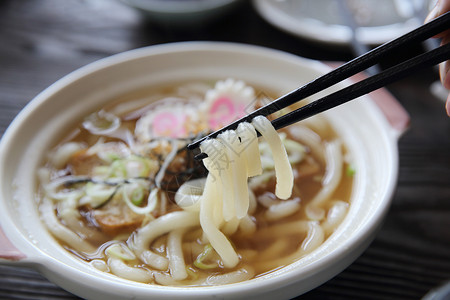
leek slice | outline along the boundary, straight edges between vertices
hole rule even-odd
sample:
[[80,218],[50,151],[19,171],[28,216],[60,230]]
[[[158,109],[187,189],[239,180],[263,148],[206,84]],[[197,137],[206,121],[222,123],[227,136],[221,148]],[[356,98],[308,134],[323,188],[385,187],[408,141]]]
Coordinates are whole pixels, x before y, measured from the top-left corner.
[[209,244],[205,246],[203,252],[199,254],[193,264],[198,268],[203,270],[217,268],[219,264],[215,263],[205,263],[204,261],[208,259],[211,255],[214,250],[210,243]]
[[93,134],[97,135],[101,135],[110,133],[114,131],[120,127],[121,123],[120,118],[114,115],[103,110],[94,113],[88,116],[82,124],[84,128]]

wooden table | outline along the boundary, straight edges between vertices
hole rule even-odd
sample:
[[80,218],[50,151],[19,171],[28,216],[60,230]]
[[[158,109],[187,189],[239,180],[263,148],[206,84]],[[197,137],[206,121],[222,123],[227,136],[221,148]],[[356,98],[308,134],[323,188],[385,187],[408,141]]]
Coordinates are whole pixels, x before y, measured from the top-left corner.
[[[204,26],[177,28],[173,26],[154,24],[134,10],[111,0],[78,1],[74,0],[2,0],[0,4],[0,131],[2,135],[14,117],[36,94],[64,75],[95,60],[120,52],[144,46],[169,42],[195,40],[210,40],[229,41],[260,45],[282,50],[313,59],[333,61],[345,61],[352,57],[348,49],[319,45],[290,36],[273,27],[260,18],[250,3],[245,2],[225,17]],[[450,119],[446,116],[443,103],[430,94],[430,84],[438,78],[432,69],[387,87],[411,115],[411,128],[399,141],[400,167],[398,184],[387,219],[376,239],[362,256],[343,272],[325,284],[299,298],[304,299],[419,299],[431,289],[450,279]],[[48,281],[34,270],[5,266],[0,266],[0,299],[72,299],[76,298]]]

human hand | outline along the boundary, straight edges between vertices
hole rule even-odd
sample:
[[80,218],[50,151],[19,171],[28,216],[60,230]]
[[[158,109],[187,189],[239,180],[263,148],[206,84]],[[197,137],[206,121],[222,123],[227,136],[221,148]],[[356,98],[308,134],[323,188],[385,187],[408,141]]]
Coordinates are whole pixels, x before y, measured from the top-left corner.
[[[430,12],[426,18],[424,23],[426,23],[439,16],[449,11],[450,11],[450,0],[438,0],[434,8]],[[441,79],[442,84],[445,88],[450,90],[450,72],[449,74],[450,66],[450,61],[448,60],[439,65],[440,81]],[[437,38],[441,38],[442,40],[441,44],[446,44],[450,42],[450,29],[435,36]],[[450,116],[450,93],[448,97],[447,96],[446,107],[447,115]]]

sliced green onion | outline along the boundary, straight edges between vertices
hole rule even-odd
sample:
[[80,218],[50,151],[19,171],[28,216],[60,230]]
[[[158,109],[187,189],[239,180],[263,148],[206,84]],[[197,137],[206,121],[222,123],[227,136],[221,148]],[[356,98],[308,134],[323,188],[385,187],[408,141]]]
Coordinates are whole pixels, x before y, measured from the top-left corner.
[[111,170],[110,166],[95,166],[92,172],[94,176],[99,176],[97,177],[106,178],[110,176]]
[[129,157],[125,160],[125,162],[126,170],[129,175],[129,177],[144,177],[148,176],[151,170],[152,162],[148,159],[139,156],[133,155]]
[[148,177],[152,171],[156,170],[157,166],[154,164],[158,164],[149,159],[141,157],[135,155],[131,155],[124,159],[121,158],[117,155],[114,156],[114,153],[110,153],[114,158],[109,166],[99,166],[94,169],[94,173],[100,175],[105,175],[108,177],[123,178],[127,178]]
[[198,268],[203,270],[216,268],[218,267],[217,263],[209,263],[211,264],[204,263],[204,259],[205,260],[211,255],[214,250],[211,244],[209,244],[205,246],[203,252],[199,254],[197,258],[194,262],[193,264]]
[[[296,164],[300,162],[304,159],[305,155],[306,149],[303,145],[293,140],[287,138],[286,133],[282,132],[279,135],[288,155],[288,160],[291,165]],[[265,141],[259,142],[259,149],[261,157],[261,161],[263,169],[266,170],[270,169],[274,169],[274,164],[269,145]]]
[[85,186],[85,196],[80,199],[79,204],[80,205],[90,204],[94,208],[101,206],[104,202],[111,198],[111,196],[115,193],[116,187],[114,186],[98,183],[88,182]]
[[104,163],[111,164],[114,160],[122,159],[127,156],[131,154],[130,150],[124,143],[120,142],[106,142],[104,138],[100,137],[96,143],[87,150],[86,154],[91,156],[95,155],[99,157]]
[[137,206],[141,205],[144,198],[144,189],[141,187],[136,187],[131,193],[130,198],[131,202],[135,205]]
[[60,177],[43,186],[47,196],[55,200],[65,200],[69,198],[78,198],[82,197],[84,193],[83,190],[83,186],[79,187],[75,186],[79,183],[85,183],[89,181],[89,178],[81,176],[74,176],[70,175],[68,176]]
[[353,165],[348,165],[346,171],[346,175],[350,177],[354,176],[356,172],[356,170]]
[[123,160],[115,160],[111,165],[109,177],[127,178],[127,170],[125,164]]
[[132,251],[126,246],[122,244],[116,243],[106,248],[105,253],[109,256],[113,256],[122,260],[129,261],[134,260],[137,258],[136,257]]
[[102,110],[97,112],[93,113],[87,117],[83,123],[83,127],[87,130],[93,134],[99,135],[109,133],[115,130],[119,127],[121,123],[120,118],[110,113],[109,113]]
[[109,152],[104,154],[104,159],[106,159],[106,160],[111,162],[117,160],[121,159],[121,156],[118,154],[113,152]]
[[134,211],[135,213],[140,214],[147,214],[152,212],[156,207],[157,206],[159,197],[158,196],[158,189],[153,189],[150,193],[148,197],[147,204],[145,207],[141,207],[134,204],[130,198],[132,194],[136,188],[141,188],[143,187],[136,183],[131,183],[133,184],[126,184],[122,190],[122,195],[123,199],[130,209]]

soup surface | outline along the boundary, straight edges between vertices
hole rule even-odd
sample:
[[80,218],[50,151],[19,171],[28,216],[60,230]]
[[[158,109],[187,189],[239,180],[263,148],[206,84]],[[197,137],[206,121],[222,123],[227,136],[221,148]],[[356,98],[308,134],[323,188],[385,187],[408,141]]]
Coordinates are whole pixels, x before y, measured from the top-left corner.
[[[238,218],[234,215],[226,216],[227,206],[222,199],[218,208],[224,217],[217,217],[213,207],[211,221],[223,240],[224,248],[228,245],[237,257],[236,261],[228,260],[218,245],[212,243],[200,220],[198,207],[202,197],[208,172],[202,163],[193,159],[194,153],[186,149],[187,144],[271,101],[271,97],[241,81],[227,79],[215,82],[205,81],[186,82],[141,91],[123,96],[88,116],[51,151],[44,165],[39,171],[39,207],[41,218],[51,233],[67,250],[95,268],[134,281],[164,285],[216,285],[248,280],[284,266],[306,255],[321,245],[341,223],[348,209],[354,172],[341,141],[324,118],[317,116],[279,131],[279,136],[286,150],[293,173],[294,183],[291,196],[286,199],[279,199],[275,192],[277,181],[270,145],[260,137],[258,148],[263,174],[248,178],[248,207]],[[217,153],[216,158],[223,164],[232,164],[236,161]],[[229,196],[224,190],[224,200]]]

